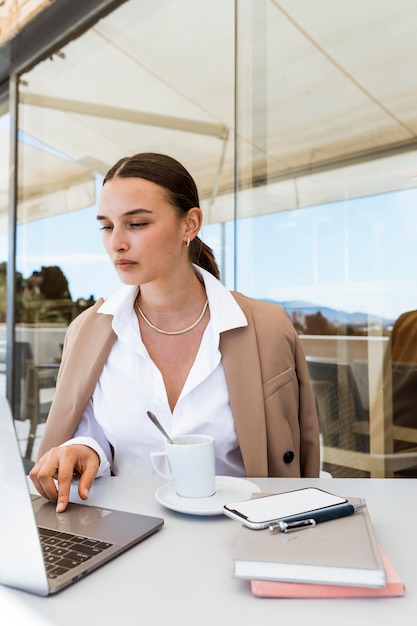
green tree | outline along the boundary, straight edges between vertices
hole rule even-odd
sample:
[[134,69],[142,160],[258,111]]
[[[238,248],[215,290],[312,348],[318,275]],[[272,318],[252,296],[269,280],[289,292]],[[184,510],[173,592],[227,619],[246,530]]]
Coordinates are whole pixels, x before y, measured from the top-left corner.
[[313,335],[331,335],[336,334],[336,327],[332,324],[329,321],[319,310],[317,313],[310,315],[306,315],[305,320],[305,330],[306,334]]
[[[0,262],[0,323],[6,323],[7,299],[7,262]],[[24,307],[24,293],[26,282],[23,276],[20,272],[15,272],[16,290],[16,318],[19,322],[22,318]]]

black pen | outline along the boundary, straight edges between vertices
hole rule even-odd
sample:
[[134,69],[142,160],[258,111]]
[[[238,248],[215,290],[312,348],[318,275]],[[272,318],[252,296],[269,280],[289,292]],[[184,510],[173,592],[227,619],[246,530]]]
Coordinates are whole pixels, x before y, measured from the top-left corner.
[[349,503],[346,503],[322,509],[303,513],[279,520],[275,521],[268,526],[271,533],[284,532],[290,532],[294,530],[298,530],[315,526],[316,524],[348,516],[365,507],[367,504],[361,504],[353,505]]

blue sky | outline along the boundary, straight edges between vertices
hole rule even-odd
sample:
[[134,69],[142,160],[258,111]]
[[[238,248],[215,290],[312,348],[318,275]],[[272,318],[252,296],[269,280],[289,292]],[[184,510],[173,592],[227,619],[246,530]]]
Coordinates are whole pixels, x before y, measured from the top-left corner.
[[[395,319],[402,311],[417,308],[417,189],[366,198],[249,218],[238,222],[238,256],[237,289],[251,296],[281,301],[300,300],[353,312],[361,311]],[[108,296],[121,285],[103,249],[95,206],[83,210],[29,223],[19,228],[17,241],[18,257],[17,269],[26,277],[43,265],[59,265],[68,279],[72,298]],[[233,289],[233,224],[226,225],[226,285]],[[219,224],[203,227],[202,237],[214,250],[219,260],[221,240]]]
[[405,310],[417,308],[417,189],[406,190],[367,198],[334,203],[253,218],[238,227],[249,232],[240,238],[246,241],[247,266],[239,278],[241,289],[256,297],[265,297],[278,300],[304,300],[352,312],[357,310],[395,318]]

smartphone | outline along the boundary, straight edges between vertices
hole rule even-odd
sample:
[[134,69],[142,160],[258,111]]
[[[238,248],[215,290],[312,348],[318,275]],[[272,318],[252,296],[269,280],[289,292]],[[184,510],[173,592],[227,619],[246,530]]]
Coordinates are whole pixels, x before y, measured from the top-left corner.
[[224,505],[223,510],[224,514],[252,529],[263,529],[280,520],[290,521],[300,515],[338,505],[344,504],[348,502],[346,498],[334,495],[318,488],[305,488],[277,494],[257,497],[247,500]]

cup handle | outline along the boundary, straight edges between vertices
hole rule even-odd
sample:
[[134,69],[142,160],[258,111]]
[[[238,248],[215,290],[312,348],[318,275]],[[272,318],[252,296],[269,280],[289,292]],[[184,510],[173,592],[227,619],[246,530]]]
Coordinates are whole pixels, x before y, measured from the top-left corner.
[[168,474],[163,472],[159,466],[158,460],[165,459],[164,466],[168,468],[171,473],[171,468],[169,462],[168,456],[166,452],[151,452],[150,457],[151,455],[151,461],[154,468],[157,473],[165,479],[172,480],[172,473]]

